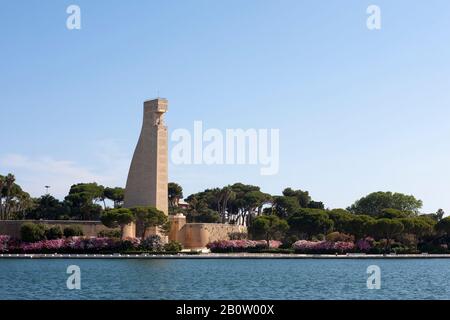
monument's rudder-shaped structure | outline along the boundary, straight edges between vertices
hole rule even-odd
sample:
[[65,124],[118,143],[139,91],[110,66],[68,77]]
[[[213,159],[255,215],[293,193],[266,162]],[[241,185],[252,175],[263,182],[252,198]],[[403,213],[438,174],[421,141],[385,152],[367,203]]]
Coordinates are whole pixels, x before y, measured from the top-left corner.
[[168,214],[168,131],[164,121],[164,115],[168,110],[168,100],[161,98],[144,102],[144,112],[142,130],[134,153],[129,172],[125,192],[124,203],[124,207],[128,208],[138,206],[153,206],[167,214]]
[[[144,113],[142,129],[132,160],[128,176],[125,192],[124,207],[129,208],[139,206],[152,206],[168,214],[168,130],[164,123],[164,115],[168,110],[168,100],[159,98],[144,102]],[[229,239],[229,233],[245,232],[247,228],[237,225],[198,223],[186,223],[186,217],[182,214],[170,215],[171,227],[168,235],[163,234],[158,227],[152,227],[145,230],[145,236],[157,234],[165,241],[172,240],[180,242],[185,249],[205,248],[208,243],[218,240]],[[123,238],[144,234],[143,230],[135,230],[144,227],[140,225],[136,227],[136,223],[131,223],[124,228]]]

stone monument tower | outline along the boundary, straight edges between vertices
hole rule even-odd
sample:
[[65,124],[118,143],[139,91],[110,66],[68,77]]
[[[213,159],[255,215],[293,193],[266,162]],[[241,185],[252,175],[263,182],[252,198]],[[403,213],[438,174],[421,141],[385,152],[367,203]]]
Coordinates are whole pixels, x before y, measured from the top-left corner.
[[[167,128],[164,123],[164,115],[168,110],[168,101],[162,98],[158,98],[153,100],[145,101],[144,106],[143,124],[137,146],[134,153],[130,168],[126,185],[124,200],[124,207],[128,208],[138,206],[153,206],[162,211],[167,215],[168,213],[168,133]],[[130,234],[134,231],[127,230]]]
[[[132,160],[126,185],[124,200],[124,207],[129,208],[140,206],[153,206],[168,215],[168,130],[164,123],[164,115],[168,110],[168,103],[166,99],[160,98],[144,102],[144,108],[143,123],[140,135]],[[150,235],[160,235],[163,241],[173,240],[179,242],[187,249],[205,248],[208,243],[213,241],[229,239],[229,234],[236,232],[246,232],[246,228],[242,226],[225,224],[192,223],[186,223],[186,217],[182,214],[170,215],[171,227],[167,236],[159,227],[152,227],[145,230],[138,230],[144,226],[132,223],[126,226],[123,231],[123,237],[136,237],[136,234],[146,237]]]

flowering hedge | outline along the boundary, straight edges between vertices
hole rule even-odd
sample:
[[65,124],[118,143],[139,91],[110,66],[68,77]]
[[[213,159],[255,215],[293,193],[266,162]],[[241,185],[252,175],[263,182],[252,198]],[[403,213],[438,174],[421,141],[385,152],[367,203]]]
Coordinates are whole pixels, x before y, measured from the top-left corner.
[[[122,240],[105,237],[76,237],[52,240],[44,240],[32,243],[21,242],[13,239],[5,235],[0,235],[0,253],[105,253],[131,251],[135,250],[152,251],[163,251],[163,246],[159,238],[149,238],[141,242],[139,238],[129,238]],[[368,238],[357,241],[357,243],[340,241],[335,242],[329,241],[311,241],[301,240],[294,243],[291,247],[298,253],[345,253],[358,251],[359,252],[369,252],[373,246],[373,239]],[[249,252],[261,250],[267,248],[267,242],[263,240],[256,241],[250,240],[223,240],[210,243],[206,246],[213,252]],[[277,249],[283,244],[279,241],[270,241],[269,249]]]
[[301,240],[294,243],[292,247],[298,253],[345,253],[354,251],[356,245],[352,242],[346,242],[338,241],[340,242],[320,241],[311,241]]
[[[267,242],[263,240],[256,241],[250,240],[222,240],[218,241],[212,242],[207,245],[207,248],[211,250],[211,252],[245,252],[257,249],[262,249],[267,248]],[[271,239],[269,247],[273,249],[277,249],[281,246],[281,242],[272,240]]]
[[156,235],[151,235],[151,236],[145,239],[141,242],[141,247],[146,250],[151,251],[157,252],[159,251],[163,251],[164,245],[164,244],[162,241],[160,236]]
[[8,244],[10,241],[10,237],[6,235],[0,235],[0,252],[6,252],[8,249]]
[[131,250],[140,248],[140,240],[135,238],[131,238],[123,240],[111,239],[113,238],[95,237],[90,238],[82,237],[75,237],[63,239],[49,240],[44,240],[32,243],[20,242],[13,240],[8,236],[0,236],[0,252],[3,253],[89,253],[112,252]]
[[367,252],[372,249],[374,243],[374,239],[369,237],[366,237],[368,238],[358,240],[356,243],[356,247],[357,247],[359,251],[363,252]]

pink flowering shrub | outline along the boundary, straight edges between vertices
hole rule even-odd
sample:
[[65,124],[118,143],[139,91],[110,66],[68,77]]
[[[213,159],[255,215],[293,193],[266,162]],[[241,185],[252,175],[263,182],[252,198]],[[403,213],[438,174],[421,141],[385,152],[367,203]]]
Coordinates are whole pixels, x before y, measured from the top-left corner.
[[141,243],[141,242],[140,238],[132,238],[128,237],[126,238],[120,242],[120,249],[123,250],[135,250],[139,248]]
[[38,252],[57,251],[64,247],[65,241],[66,240],[61,239],[57,239],[55,240],[44,240],[32,243],[22,243],[21,248],[25,253],[32,252]]
[[[260,240],[256,241],[252,240],[221,240],[212,242],[207,245],[207,248],[211,250],[211,252],[246,252],[251,250],[267,248],[267,242],[264,240]],[[281,245],[280,241],[271,240],[269,247],[273,249],[278,249]]]
[[73,252],[97,252],[113,250],[118,248],[120,241],[111,238],[101,237],[96,238],[96,237],[89,238],[81,237],[73,237],[65,240],[64,248],[63,246],[64,251]]
[[1,253],[9,251],[8,250],[8,246],[10,239],[10,237],[6,235],[0,235],[0,251]]
[[359,251],[364,252],[368,252],[373,246],[374,239],[369,237],[366,237],[368,238],[358,240],[356,243],[356,247],[357,247]]
[[252,247],[256,248],[256,242],[251,240],[221,240],[213,242],[212,242],[208,244],[207,245],[208,250],[209,249],[213,252],[243,252],[247,251],[248,248]]
[[160,245],[149,248],[149,244],[137,238],[128,238],[121,240],[116,238],[102,237],[78,237],[78,236],[52,240],[43,240],[31,243],[27,242],[23,242],[13,239],[6,235],[0,235],[0,253],[78,253],[82,254],[89,253],[105,253],[145,251],[164,251],[163,247],[159,240],[158,244]]
[[[278,249],[282,244],[282,242],[277,240],[270,240],[269,243],[270,243],[269,248],[276,249]],[[264,243],[265,247],[267,244],[267,243],[265,240]]]
[[299,240],[293,244],[293,248],[296,252],[301,253],[345,253],[354,251],[355,246],[353,242],[344,242],[340,241],[336,242],[324,241],[313,241]]
[[44,240],[32,243],[23,243],[8,241],[7,245],[4,244],[7,239],[0,235],[0,252],[29,253],[100,253],[115,252],[131,250],[140,248],[140,243],[139,239],[132,238],[121,240],[103,237],[75,237],[63,239],[49,240]]

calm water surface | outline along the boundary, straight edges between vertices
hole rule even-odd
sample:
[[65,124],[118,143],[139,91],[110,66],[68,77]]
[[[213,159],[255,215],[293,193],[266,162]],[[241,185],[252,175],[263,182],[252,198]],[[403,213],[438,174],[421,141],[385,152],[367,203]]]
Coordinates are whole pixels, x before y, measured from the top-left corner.
[[[74,260],[0,260],[0,299],[432,299],[450,299],[450,260],[442,259],[418,260],[235,260]],[[371,265],[378,265],[381,269],[382,286],[380,290],[368,290],[366,284],[367,279],[366,268]],[[68,290],[66,284],[67,277],[66,270],[69,265],[78,265],[81,269],[81,290]]]

